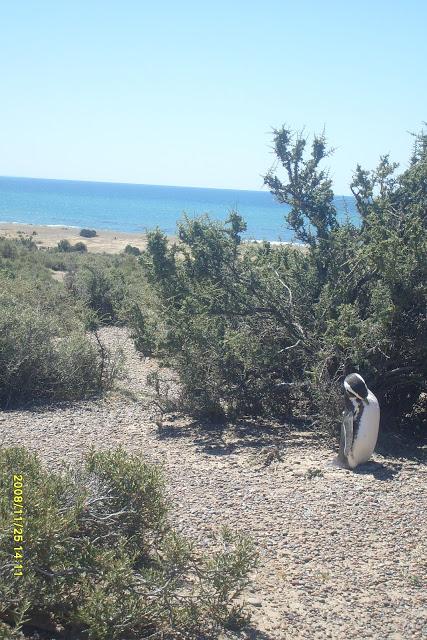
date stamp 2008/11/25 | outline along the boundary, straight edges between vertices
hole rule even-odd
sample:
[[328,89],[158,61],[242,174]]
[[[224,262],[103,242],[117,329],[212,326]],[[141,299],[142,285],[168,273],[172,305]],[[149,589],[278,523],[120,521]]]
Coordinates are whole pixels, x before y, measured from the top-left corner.
[[14,553],[14,576],[22,576],[24,568],[24,506],[23,491],[24,487],[23,476],[21,473],[13,476],[13,537],[14,545],[13,549]]

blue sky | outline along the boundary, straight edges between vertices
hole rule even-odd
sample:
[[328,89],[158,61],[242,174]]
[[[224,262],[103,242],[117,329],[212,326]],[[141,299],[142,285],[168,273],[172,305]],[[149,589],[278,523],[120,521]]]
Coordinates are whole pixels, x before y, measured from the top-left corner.
[[285,124],[312,133],[326,128],[328,140],[337,150],[328,161],[337,194],[345,194],[357,161],[371,169],[382,153],[389,153],[405,167],[412,143],[409,131],[418,131],[426,119],[427,3],[421,0],[395,1],[267,1],[164,2],[91,0],[67,2],[28,1],[21,3],[2,3],[0,10],[0,71],[2,96],[0,102],[0,175],[251,189],[262,189],[262,176],[272,164],[271,129]]

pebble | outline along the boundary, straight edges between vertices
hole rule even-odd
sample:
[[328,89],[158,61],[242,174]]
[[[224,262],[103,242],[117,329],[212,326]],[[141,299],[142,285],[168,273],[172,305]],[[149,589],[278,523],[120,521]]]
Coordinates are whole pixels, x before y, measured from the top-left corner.
[[[392,470],[397,461],[376,456],[364,474],[347,473],[326,466],[334,454],[333,445],[318,440],[309,432],[297,437],[287,436],[285,425],[270,425],[266,432],[250,423],[247,434],[241,424],[231,433],[213,431],[176,412],[165,420],[168,429],[162,434],[153,422],[157,410],[143,400],[151,390],[146,385],[147,374],[158,369],[155,359],[140,359],[123,328],[102,329],[102,337],[109,346],[121,344],[127,361],[128,375],[122,387],[137,397],[138,403],[118,391],[105,400],[69,403],[33,410],[1,412],[0,440],[5,447],[20,442],[38,451],[46,463],[57,469],[65,462],[72,464],[82,459],[90,446],[105,448],[123,444],[128,450],[141,453],[164,469],[167,493],[172,505],[170,516],[172,524],[184,534],[192,538],[199,549],[208,552],[212,542],[210,534],[224,524],[252,536],[260,556],[258,570],[252,574],[251,589],[243,597],[249,606],[252,617],[251,627],[245,632],[230,637],[270,640],[358,639],[393,640],[426,639],[427,595],[419,585],[426,584],[427,536],[425,513],[427,505],[426,483],[422,481],[426,466],[412,460],[399,459],[399,473],[378,481],[371,470],[380,464]],[[263,468],[259,453],[261,448],[277,444],[283,449],[283,462]],[[320,469],[323,473],[311,479],[306,478],[308,469]],[[177,392],[172,381],[170,394]],[[274,426],[278,435],[272,436]]]

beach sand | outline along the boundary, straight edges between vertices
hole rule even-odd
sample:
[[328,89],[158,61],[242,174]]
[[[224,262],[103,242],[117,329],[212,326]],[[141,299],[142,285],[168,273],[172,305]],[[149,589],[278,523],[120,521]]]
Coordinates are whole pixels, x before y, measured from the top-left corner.
[[[81,228],[63,225],[55,226],[8,222],[0,222],[0,237],[16,238],[31,235],[38,246],[44,248],[51,248],[56,247],[59,241],[65,239],[71,243],[84,242],[89,252],[114,254],[122,252],[128,244],[143,250],[147,247],[147,234],[136,232],[127,232],[103,229],[96,229],[97,236],[92,238],[86,238],[79,235]],[[289,242],[270,241],[271,246],[288,245],[293,245]],[[167,236],[170,243],[178,242],[177,236]],[[244,240],[244,243],[261,243],[261,240]],[[300,250],[305,250],[305,245],[295,244],[294,246]]]
[[145,234],[110,230],[97,230],[97,236],[92,238],[86,238],[79,236],[80,228],[65,226],[53,226],[15,223],[6,223],[4,222],[0,224],[0,236],[11,238],[16,238],[20,236],[32,236],[38,246],[47,248],[56,246],[60,240],[64,239],[68,240],[71,244],[81,241],[85,243],[89,252],[100,253],[119,253],[129,244],[137,247],[141,250],[145,249],[147,243]]

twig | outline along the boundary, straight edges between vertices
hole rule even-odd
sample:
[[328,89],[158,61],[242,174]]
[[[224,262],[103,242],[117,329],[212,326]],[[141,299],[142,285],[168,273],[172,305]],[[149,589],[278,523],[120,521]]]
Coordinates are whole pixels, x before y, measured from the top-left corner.
[[95,330],[94,333],[97,342],[100,350],[101,360],[100,366],[99,381],[100,386],[102,389],[103,383],[104,372],[105,352],[105,348],[100,339],[97,330]]
[[273,269],[273,271],[281,284],[288,291],[289,297],[289,303],[292,307],[293,303],[293,299],[292,292],[290,288],[282,279],[279,275],[277,271],[278,270]]
[[278,351],[278,353],[282,353],[283,352],[291,349],[296,347],[301,341],[301,339],[298,339],[296,343],[287,347],[284,348]]

